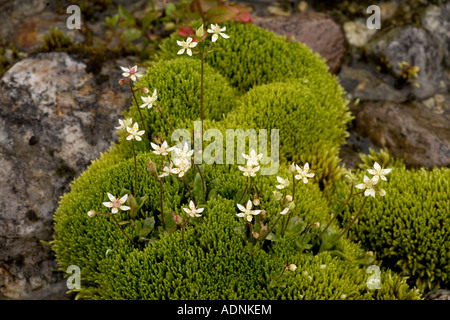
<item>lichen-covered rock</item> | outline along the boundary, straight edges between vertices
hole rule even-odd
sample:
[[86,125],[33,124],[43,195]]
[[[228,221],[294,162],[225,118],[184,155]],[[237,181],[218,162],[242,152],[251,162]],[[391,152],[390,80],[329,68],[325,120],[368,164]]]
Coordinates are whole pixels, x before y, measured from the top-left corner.
[[67,191],[70,182],[84,170],[91,161],[99,156],[101,151],[106,151],[117,138],[113,125],[111,125],[129,102],[130,93],[118,85],[120,73],[114,60],[104,64],[99,74],[94,75],[86,70],[86,64],[64,53],[44,53],[20,61],[4,74],[0,83],[0,173],[0,189],[2,194],[0,220],[0,260],[2,276],[0,278],[0,297],[11,298],[24,298],[34,290],[45,288],[38,297],[45,297],[51,290],[47,286],[62,278],[53,272],[56,266],[49,246],[39,241],[49,241],[52,237],[52,218],[60,196]]
[[401,78],[402,71],[398,64],[403,62],[407,62],[412,65],[420,68],[417,79],[412,79],[420,85],[420,89],[413,86],[408,87],[411,95],[420,99],[428,98],[436,92],[440,81],[444,79],[443,59],[443,55],[438,42],[431,33],[425,29],[414,26],[406,26],[392,29],[379,36],[372,39],[367,46],[366,51],[368,56],[377,63],[383,57],[388,58],[392,68],[391,71],[396,78]]

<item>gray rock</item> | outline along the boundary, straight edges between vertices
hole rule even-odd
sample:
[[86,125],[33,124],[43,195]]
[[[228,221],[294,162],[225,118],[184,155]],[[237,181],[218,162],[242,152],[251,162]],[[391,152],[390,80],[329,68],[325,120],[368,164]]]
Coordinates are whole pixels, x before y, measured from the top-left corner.
[[421,21],[422,26],[432,34],[433,34],[438,41],[442,51],[445,56],[445,63],[447,67],[450,67],[450,2],[448,2],[440,7],[433,5],[429,6],[424,12],[422,16]]
[[395,157],[404,159],[407,166],[416,167],[445,167],[450,165],[450,132],[448,129],[450,126],[450,112],[447,110],[441,114],[434,113],[418,102],[396,103],[385,101],[379,102],[364,102],[357,106],[355,113],[355,118],[354,122],[357,133],[364,137],[369,138],[373,144],[380,148],[387,148]]
[[90,162],[108,149],[117,138],[114,127],[123,110],[128,107],[130,100],[129,88],[117,84],[121,74],[117,61],[106,62],[98,75],[87,72],[85,63],[74,58],[65,53],[43,53],[23,60],[12,66],[2,77],[0,83],[0,191],[1,195],[0,204],[0,298],[21,299],[29,296],[33,298],[49,298],[48,293],[54,291],[53,296],[63,289],[62,298],[66,290],[60,283],[61,275],[52,271],[57,267],[51,250],[45,243],[53,238],[53,215],[61,195],[68,191],[71,181],[87,168]]
[[368,44],[366,50],[367,56],[376,62],[382,57],[388,57],[392,73],[397,79],[401,79],[401,70],[398,64],[405,61],[420,68],[417,79],[413,79],[420,84],[420,89],[411,85],[407,85],[411,95],[419,99],[425,99],[435,94],[441,80],[444,79],[445,73],[443,67],[443,55],[440,49],[439,43],[433,35],[425,29],[414,26],[406,26],[392,29],[373,39]]

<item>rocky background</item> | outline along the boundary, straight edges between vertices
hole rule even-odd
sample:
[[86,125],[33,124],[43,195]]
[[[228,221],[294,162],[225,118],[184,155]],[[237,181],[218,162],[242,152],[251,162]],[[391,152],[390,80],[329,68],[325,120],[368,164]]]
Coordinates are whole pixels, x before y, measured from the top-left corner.
[[[108,149],[117,139],[114,127],[123,110],[129,107],[130,93],[118,84],[121,75],[119,65],[127,66],[137,63],[146,65],[161,38],[173,31],[174,23],[167,22],[147,38],[155,44],[144,43],[140,38],[131,45],[124,43],[120,26],[107,27],[104,19],[117,13],[117,6],[122,5],[137,18],[152,10],[150,1],[98,0],[83,8],[82,30],[70,30],[65,26],[69,14],[64,11],[71,3],[63,1],[19,0],[0,0],[0,195],[0,299],[69,299],[64,277],[54,270],[57,266],[48,244],[53,235],[52,221],[60,196],[70,190],[70,182],[86,169],[90,162]],[[348,93],[354,120],[349,128],[350,136],[341,153],[343,161],[349,169],[355,167],[360,153],[387,148],[394,156],[403,158],[409,167],[450,166],[450,101],[449,97],[450,67],[450,1],[374,1],[381,8],[381,30],[369,30],[366,25],[368,4],[363,1],[286,1],[250,0],[237,2],[250,8],[253,23],[294,40],[304,42],[326,59],[332,73],[336,75]],[[397,64],[404,61],[419,67],[417,87],[410,83],[401,83],[401,71]],[[52,43],[47,40],[51,29],[56,27],[67,37],[67,43]],[[448,287],[425,295],[429,299],[450,299]],[[167,16],[164,0],[154,1],[155,10]]]

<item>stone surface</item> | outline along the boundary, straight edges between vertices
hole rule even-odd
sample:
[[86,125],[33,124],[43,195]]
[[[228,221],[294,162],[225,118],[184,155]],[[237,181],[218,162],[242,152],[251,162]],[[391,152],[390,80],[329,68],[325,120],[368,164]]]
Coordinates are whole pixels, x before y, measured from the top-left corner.
[[297,41],[302,42],[309,46],[312,50],[318,53],[326,59],[332,73],[336,73],[339,69],[343,58],[346,52],[345,37],[343,30],[331,17],[325,14],[317,12],[310,12],[306,13],[295,13],[288,17],[252,17],[254,24],[261,27],[283,36],[292,37]]
[[450,2],[448,2],[440,7],[433,5],[429,6],[424,12],[422,16],[421,21],[422,26],[432,34],[438,41],[442,51],[445,56],[445,63],[447,67],[450,67]]
[[413,79],[420,84],[420,88],[416,88],[411,85],[406,85],[410,90],[410,94],[416,98],[421,99],[427,98],[435,94],[441,80],[445,78],[445,73],[443,67],[443,55],[438,42],[434,36],[425,29],[415,26],[408,25],[404,27],[394,28],[372,39],[367,46],[366,53],[373,61],[378,62],[381,57],[387,57],[391,66],[391,72],[396,78],[400,78],[401,74],[401,70],[398,63],[405,61],[420,68],[417,79]]
[[405,103],[396,103],[385,101],[380,102],[363,102],[356,108],[354,121],[356,130],[361,136],[370,138],[371,142],[379,148],[388,148],[395,157],[404,158],[407,166],[416,167],[422,166],[430,168],[434,166],[443,167],[450,165],[450,113],[448,109],[440,115],[428,110],[421,104],[417,102]]
[[62,275],[53,271],[57,266],[49,246],[40,241],[50,241],[53,236],[53,215],[61,195],[69,190],[70,182],[86,169],[91,160],[98,158],[101,152],[105,152],[117,138],[114,127],[122,111],[129,106],[130,98],[129,88],[119,86],[118,81],[121,75],[119,65],[129,65],[124,61],[109,61],[102,65],[99,74],[88,73],[86,64],[65,53],[44,53],[19,61],[2,76],[0,83],[0,192],[3,196],[0,200],[0,252],[0,299],[44,298],[50,299],[59,294],[64,298],[65,286],[61,284]]

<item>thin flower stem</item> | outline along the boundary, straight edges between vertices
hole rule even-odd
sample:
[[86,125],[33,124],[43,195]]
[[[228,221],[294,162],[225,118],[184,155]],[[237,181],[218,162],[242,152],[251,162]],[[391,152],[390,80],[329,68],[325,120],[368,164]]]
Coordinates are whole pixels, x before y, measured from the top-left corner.
[[202,186],[203,196],[206,201],[206,196],[205,183],[203,175],[198,164],[194,164],[194,165],[197,169],[200,175],[202,182]]
[[134,192],[135,198],[137,195],[137,163],[135,149],[135,143],[133,138],[132,143],[133,148],[134,164],[135,173],[134,186]]
[[184,249],[186,249],[186,247],[184,235],[185,229],[190,217],[188,217],[182,225],[181,227],[182,237],[182,241]]
[[191,190],[186,180],[184,174],[182,177],[183,182],[184,180],[185,185],[189,192],[191,200],[195,203],[193,195]]
[[159,106],[157,106],[156,109],[161,115],[163,118],[163,119],[166,123],[171,129],[173,131],[175,131],[174,127],[172,126],[164,114],[161,107]]
[[203,104],[203,100],[204,74],[204,56],[202,52],[201,54],[201,75],[200,94],[200,100],[201,116],[200,114],[201,120],[201,136],[203,139],[203,123],[204,117]]
[[140,110],[138,102],[133,89],[131,81],[129,81],[130,88],[137,108],[139,113],[142,124],[143,131],[144,130],[146,130],[145,123],[142,116],[141,110]]
[[282,215],[280,214],[277,218],[274,223],[268,231],[261,237],[256,240],[261,241],[265,240],[265,239],[270,233],[274,228],[281,218],[283,216],[284,218],[284,215]]
[[130,242],[134,242],[131,239],[122,228],[117,220],[114,215],[114,214],[98,212],[95,213],[106,216],[111,217],[117,226],[120,230]]
[[362,210],[365,205],[368,198],[369,197],[365,197],[362,205],[359,210],[357,214],[351,222],[351,223],[346,225],[348,226],[334,239],[333,244],[337,242],[350,228],[355,222],[358,219],[362,212]]
[[[295,209],[295,206],[293,210],[289,210],[288,216],[283,228],[282,232],[283,236],[286,230],[288,225],[291,218],[292,213]],[[292,198],[293,198],[292,200],[295,204],[295,189],[297,185],[293,174],[293,188],[292,192],[293,192]]]
[[249,177],[247,175],[246,185],[242,194],[241,197],[238,202],[240,203],[243,197],[247,190],[249,181]]
[[163,230],[165,230],[165,222],[164,218],[163,203],[163,179],[160,178],[159,180],[160,186],[160,205],[161,219]]

